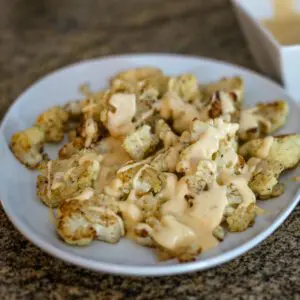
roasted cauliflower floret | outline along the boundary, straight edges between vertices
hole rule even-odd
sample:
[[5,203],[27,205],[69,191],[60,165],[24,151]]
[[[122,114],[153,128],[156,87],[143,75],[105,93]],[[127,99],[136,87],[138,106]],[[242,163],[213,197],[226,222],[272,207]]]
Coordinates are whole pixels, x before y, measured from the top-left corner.
[[201,121],[197,119],[196,119],[194,120],[193,120],[188,129],[181,134],[180,138],[180,142],[183,144],[187,145],[191,143],[197,142],[202,134],[207,131],[211,124],[210,123],[210,122]]
[[257,113],[260,114],[265,117],[270,121],[271,125],[270,131],[266,133],[270,133],[274,132],[280,128],[284,125],[287,119],[289,108],[287,102],[283,100],[279,100],[269,103],[261,103],[257,105]]
[[238,124],[234,123],[230,123],[226,122],[220,118],[218,118],[213,120],[209,120],[205,122],[197,119],[192,122],[190,127],[187,132],[183,132],[185,133],[180,137],[180,141],[190,143],[197,142],[201,136],[209,130],[213,130],[216,129],[219,133],[219,139],[225,139],[225,137],[228,142],[231,142],[234,147],[235,142],[234,141],[239,127]]
[[98,123],[99,123],[103,120],[107,120],[108,102],[112,95],[111,91],[110,90],[106,90],[104,91],[92,92],[88,91],[87,94],[87,98],[83,101],[82,114],[83,120],[87,120],[87,119],[91,118]]
[[162,119],[161,119],[157,121],[155,127],[155,132],[156,134],[163,143],[165,148],[170,148],[168,147],[173,146],[178,143],[179,137],[175,134],[167,123]]
[[156,169],[161,172],[175,172],[176,170],[176,165],[179,158],[180,144],[178,148],[178,146],[174,147],[171,147],[162,151],[155,155],[150,164]]
[[116,174],[117,178],[117,179],[121,180],[122,184],[122,189],[125,194],[129,194],[129,193],[132,189],[132,180],[133,178],[142,167],[145,166],[145,162],[135,162],[131,161],[127,163],[123,165],[125,166],[120,167]]
[[219,241],[223,241],[225,236],[225,230],[222,226],[218,226],[214,229],[213,234],[213,236],[217,238]]
[[235,209],[243,202],[243,198],[241,194],[237,188],[234,185],[230,184],[226,186],[226,188],[227,194],[226,194],[228,201],[228,205],[225,210],[225,216],[230,216],[234,209]]
[[162,71],[158,68],[150,67],[144,67],[140,68],[135,68],[124,71],[119,73],[114,77],[112,78],[112,82],[117,79],[120,80],[134,82],[146,80],[150,78],[153,78],[163,76],[163,75]]
[[258,164],[249,183],[249,185],[256,195],[261,199],[266,199],[280,195],[284,190],[283,185],[278,182],[278,178],[283,171],[294,167],[300,162],[300,135],[295,134],[291,135],[273,137],[269,137],[251,140],[240,147],[239,152],[242,155],[247,159],[253,157],[257,157],[263,159],[260,164]]
[[164,89],[164,84],[161,80],[165,81],[163,77],[158,77],[160,78],[155,78],[145,81],[140,84],[140,88],[139,95],[138,99],[139,103],[144,102],[153,103],[158,100],[158,99],[162,93],[162,92],[165,88]]
[[194,120],[200,117],[200,114],[196,107],[180,98],[176,93],[172,92],[168,92],[163,97],[160,102],[159,108],[159,112],[162,118],[166,120],[170,120],[173,122],[172,126],[176,132],[181,133],[188,130]]
[[232,93],[236,99],[236,103],[240,103],[243,101],[244,95],[244,83],[241,77],[236,76],[236,77],[223,78],[220,80],[214,83],[207,84],[201,87],[202,92],[204,93],[207,98],[210,98],[215,92],[220,91],[226,92],[228,93]]
[[49,161],[44,169],[41,170],[41,174],[37,180],[37,193],[41,200],[49,207],[56,207],[69,198],[71,198],[80,193],[87,187],[92,187],[100,171],[100,163],[103,157],[91,151],[83,151],[73,156],[69,159]]
[[117,172],[117,177],[123,181],[124,182],[128,181],[133,178],[133,177],[145,164],[146,163],[142,161],[140,162],[129,161],[129,162],[123,165]]
[[217,170],[215,162],[210,160],[200,160],[197,166],[197,170],[196,170],[195,174],[186,176],[186,181],[188,185],[190,191],[194,193],[198,193],[205,190],[206,189],[216,180],[216,175]]
[[76,137],[70,142],[64,145],[59,151],[59,158],[62,159],[67,159],[71,157],[75,154],[79,152],[84,148],[84,140],[80,137]]
[[192,129],[188,139],[186,140],[197,140],[193,142],[182,151],[181,151],[179,160],[176,167],[176,171],[180,173],[185,173],[185,174],[193,172],[193,171],[200,160],[203,159],[212,160],[219,149],[221,141],[226,140],[230,146],[231,140],[234,136],[238,128],[238,124],[229,123],[225,123],[222,119],[216,119],[205,123],[195,120],[192,125]]
[[155,194],[161,191],[162,188],[164,184],[165,179],[163,173],[158,172],[156,169],[147,164],[145,164],[134,176],[132,180],[132,187],[135,191],[136,194],[141,195],[142,195],[146,193],[152,192]]
[[83,108],[85,103],[84,99],[83,101],[77,100],[78,101],[73,101],[69,102],[64,106],[64,110],[68,113],[70,120],[77,120],[82,116],[83,110]]
[[239,153],[247,159],[251,157],[266,158],[270,161],[277,161],[281,163],[285,169],[293,168],[299,163],[300,157],[300,134],[291,134],[289,135],[278,136],[273,138],[269,137],[258,139],[251,140],[240,147]]
[[255,203],[252,203],[248,206],[240,205],[235,209],[231,215],[226,218],[226,222],[228,226],[229,231],[234,232],[240,232],[244,231],[253,223],[256,216],[256,207]]
[[57,231],[60,236],[66,243],[76,245],[86,245],[91,243],[95,238],[109,243],[117,243],[124,234],[124,225],[122,219],[110,209],[97,206],[91,201],[88,200],[84,201],[72,200],[64,203],[59,208],[57,214]]
[[135,94],[137,98],[137,115],[140,115],[144,109],[143,110],[144,104],[149,108],[149,104],[153,103],[155,101],[165,93],[167,89],[168,78],[158,69],[154,68],[136,68],[138,69],[133,69],[120,73],[115,77],[111,80],[110,87],[113,93],[124,93]]
[[204,121],[210,119],[221,118],[227,121],[234,122],[238,122],[240,114],[240,104],[237,100],[236,95],[232,92],[220,91],[216,91],[207,102],[208,102],[202,110],[200,119]]
[[288,113],[288,104],[282,100],[278,100],[270,103],[261,103],[250,109],[242,110],[241,114],[239,136],[240,140],[245,141],[260,137],[263,137],[269,134],[274,132],[284,125],[286,121]]
[[155,150],[155,148],[159,141],[157,136],[151,132],[151,127],[148,125],[144,125],[138,129],[134,132],[126,137],[123,143],[124,148],[130,156],[132,158],[136,160],[140,160],[142,159]]
[[101,120],[101,112],[107,117],[108,110],[107,109],[107,103],[108,99],[107,99],[110,95],[109,91],[105,92],[97,92],[93,93],[86,90],[87,98],[83,102],[82,112],[82,116],[80,120],[80,124],[77,128],[77,134],[85,140],[84,147],[88,148],[95,144],[99,139],[104,130],[104,126]]
[[121,180],[122,184],[122,192],[128,195],[130,192],[134,192],[134,195],[139,197],[149,192],[156,194],[161,190],[164,184],[164,174],[159,172],[158,170],[154,168],[145,161],[141,161],[136,163],[130,162],[121,167],[117,172],[117,179]]
[[85,142],[84,147],[87,148],[91,146],[93,142],[94,143],[97,142],[100,136],[100,132],[98,123],[91,117],[88,117],[84,122],[84,124],[81,130],[81,135],[85,140]]
[[29,168],[36,168],[42,162],[43,158],[42,152],[45,139],[45,135],[44,131],[40,128],[36,126],[24,130],[16,133],[11,137],[10,147],[12,151],[18,160],[22,163]]
[[237,155],[237,150],[232,143],[231,143],[226,140],[222,140],[219,144],[219,148],[217,152],[214,155],[214,160],[217,166],[218,171],[227,170],[227,172],[234,173],[242,169],[244,165],[245,162],[242,156]]
[[136,199],[135,203],[143,213],[143,219],[145,219],[153,217],[159,217],[159,209],[162,203],[160,199],[159,199],[152,194],[154,193],[147,193]]
[[171,92],[176,93],[179,97],[185,101],[189,102],[193,102],[198,97],[199,93],[197,79],[194,75],[190,74],[183,74],[183,75],[176,77],[172,77],[169,79],[168,86],[168,91]]
[[257,166],[255,170],[249,183],[249,186],[259,199],[267,199],[278,196],[284,192],[284,186],[278,182],[279,177],[282,172],[285,168],[283,164],[278,161],[274,160],[262,160]]
[[36,122],[36,124],[34,125],[38,126],[44,131],[45,135],[45,141],[48,142],[59,142],[63,139],[67,121],[69,117],[68,114],[62,107],[57,106],[52,108],[51,108],[37,117]]

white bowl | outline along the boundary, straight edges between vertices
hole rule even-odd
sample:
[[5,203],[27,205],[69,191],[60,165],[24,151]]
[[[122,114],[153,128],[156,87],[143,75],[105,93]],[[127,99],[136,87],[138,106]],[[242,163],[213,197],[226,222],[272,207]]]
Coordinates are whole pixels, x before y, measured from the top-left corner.
[[[281,45],[260,21],[274,17],[275,11],[272,4],[273,0],[231,0],[236,12],[239,22],[247,40],[251,51],[257,64],[263,72],[277,79],[281,80],[287,91],[296,99],[300,101],[300,86],[299,82],[300,62],[300,45]],[[300,13],[300,0],[296,0],[296,8]]]
[[[175,55],[165,55],[145,54],[108,57],[82,62],[57,70],[36,82],[19,96],[17,100],[11,107],[4,118],[0,127],[0,200],[7,215],[19,231],[36,245],[52,255],[71,263],[98,271],[119,274],[152,276],[176,274],[206,269],[227,262],[253,248],[273,232],[288,216],[300,200],[299,184],[290,179],[295,176],[299,176],[299,168],[291,170],[281,177],[281,182],[285,182],[286,190],[284,194],[269,201],[258,201],[258,205],[266,211],[264,215],[258,216],[254,226],[241,233],[228,233],[224,241],[214,248],[201,254],[194,262],[182,263],[172,260],[164,262],[158,261],[152,250],[138,245],[127,239],[122,239],[119,243],[114,245],[96,241],[87,247],[72,247],[62,242],[55,234],[55,229],[50,217],[49,210],[37,197],[35,188],[37,172],[28,170],[15,159],[8,146],[11,135],[15,132],[31,126],[37,115],[51,106],[56,105],[62,105],[71,100],[80,97],[78,87],[83,83],[89,83],[92,90],[100,89],[105,87],[110,77],[117,72],[131,68],[145,66],[158,66],[167,74],[172,75],[188,72],[193,73],[201,83],[207,83],[228,76],[240,75],[245,81],[245,106],[252,106],[259,102],[267,102],[277,98],[285,98],[289,104],[290,112],[286,125],[277,134],[285,134],[300,131],[299,122],[300,107],[293,101],[281,87],[270,80],[243,68],[225,63],[204,58]],[[59,146],[47,146],[46,151],[52,158],[56,154]],[[278,245],[283,242],[279,240]]]

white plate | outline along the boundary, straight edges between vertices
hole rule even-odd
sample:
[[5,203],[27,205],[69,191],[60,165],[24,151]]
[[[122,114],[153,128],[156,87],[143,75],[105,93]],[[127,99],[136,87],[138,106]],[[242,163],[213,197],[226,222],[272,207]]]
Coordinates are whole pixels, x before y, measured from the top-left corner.
[[[37,115],[51,106],[64,103],[80,96],[78,86],[83,83],[89,83],[92,89],[100,89],[105,87],[109,78],[117,72],[129,68],[147,65],[160,67],[168,74],[179,74],[185,72],[190,72],[196,75],[201,83],[212,81],[224,76],[241,75],[246,83],[246,105],[253,105],[260,101],[270,101],[280,97],[289,101],[290,111],[288,122],[279,133],[299,132],[299,122],[300,108],[286,93],[280,86],[265,78],[248,70],[222,62],[196,57],[189,57],[173,55],[126,55],[81,62],[59,70],[41,79],[22,94],[12,106],[3,120],[0,130],[0,197],[5,211],[10,219],[18,229],[22,233],[37,246],[52,255],[71,263],[94,270],[118,274],[135,275],[160,275],[175,274],[206,269],[226,262],[244,253],[262,241],[276,229],[287,217],[298,202],[300,195],[297,191],[298,185],[290,179],[299,171],[294,170],[284,175],[282,180],[286,183],[286,192],[279,198],[259,203],[268,213],[262,217],[258,217],[253,227],[242,233],[228,234],[223,242],[219,246],[204,253],[194,262],[180,264],[175,261],[158,262],[151,249],[144,248],[126,239],[115,245],[111,245],[96,241],[90,246],[82,248],[68,246],[57,238],[49,216],[49,210],[38,200],[35,189],[36,173],[28,170],[17,161],[10,151],[8,145],[11,135],[15,132],[30,126],[34,121]],[[54,154],[55,147],[47,149]]]

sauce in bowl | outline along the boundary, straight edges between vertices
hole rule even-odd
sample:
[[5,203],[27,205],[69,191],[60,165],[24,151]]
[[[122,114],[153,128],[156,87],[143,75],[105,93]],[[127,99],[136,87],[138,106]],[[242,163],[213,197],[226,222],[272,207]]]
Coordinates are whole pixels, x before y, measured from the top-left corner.
[[272,34],[280,44],[285,45],[291,45],[300,44],[300,13],[297,12],[295,8],[296,4],[295,5],[295,0],[273,0],[273,4],[275,12],[274,17],[270,19],[263,20],[264,25]]

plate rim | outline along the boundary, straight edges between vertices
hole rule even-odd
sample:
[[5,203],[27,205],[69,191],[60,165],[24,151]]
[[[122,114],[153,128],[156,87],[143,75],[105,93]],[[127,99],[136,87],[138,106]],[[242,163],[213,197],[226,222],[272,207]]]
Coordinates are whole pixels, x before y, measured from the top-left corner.
[[[250,250],[259,244],[274,232],[287,218],[300,201],[300,188],[296,193],[286,208],[278,214],[274,221],[266,229],[262,231],[253,238],[239,246],[213,257],[197,261],[172,265],[145,265],[121,265],[114,263],[103,262],[80,256],[78,254],[67,252],[56,247],[45,240],[40,238],[39,234],[32,231],[19,219],[14,217],[13,210],[6,201],[0,198],[0,202],[5,213],[11,222],[19,232],[40,249],[54,257],[75,265],[95,271],[109,273],[117,275],[138,276],[160,276],[180,274],[208,269],[228,262]],[[3,129],[6,122],[11,111],[23,96],[27,92],[36,85],[59,72],[75,67],[82,64],[91,63],[108,60],[121,59],[133,59],[150,57],[171,57],[175,59],[192,59],[204,62],[219,64],[235,68],[251,74],[269,82],[271,84],[281,88],[288,95],[290,100],[299,108],[299,103],[286,91],[277,83],[271,79],[255,71],[228,62],[201,56],[161,53],[139,53],[135,54],[128,54],[104,56],[97,58],[82,60],[56,69],[35,81],[24,90],[19,95],[11,104],[1,121],[0,128],[0,143],[2,143],[4,138]]]

